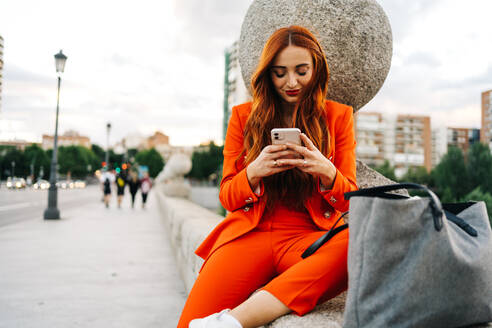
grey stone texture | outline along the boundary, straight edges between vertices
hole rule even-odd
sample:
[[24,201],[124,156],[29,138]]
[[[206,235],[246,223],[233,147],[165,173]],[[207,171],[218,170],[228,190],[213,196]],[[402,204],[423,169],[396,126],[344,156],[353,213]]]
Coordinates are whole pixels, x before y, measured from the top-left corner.
[[308,28],[319,40],[325,52],[330,70],[330,80],[327,98],[352,106],[356,112],[374,97],[383,84],[390,69],[392,54],[392,33],[388,19],[380,5],[374,0],[255,0],[250,6],[242,25],[239,46],[239,60],[244,80],[249,90],[251,77],[255,70],[265,42],[273,32],[279,28],[294,25],[299,25]]

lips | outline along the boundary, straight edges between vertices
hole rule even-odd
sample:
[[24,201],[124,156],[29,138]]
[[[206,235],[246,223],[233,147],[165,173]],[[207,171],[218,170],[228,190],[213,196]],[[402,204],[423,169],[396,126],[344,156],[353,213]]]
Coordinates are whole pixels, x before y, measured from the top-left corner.
[[288,96],[296,96],[298,95],[300,91],[299,89],[294,89],[296,90],[287,90],[285,91]]

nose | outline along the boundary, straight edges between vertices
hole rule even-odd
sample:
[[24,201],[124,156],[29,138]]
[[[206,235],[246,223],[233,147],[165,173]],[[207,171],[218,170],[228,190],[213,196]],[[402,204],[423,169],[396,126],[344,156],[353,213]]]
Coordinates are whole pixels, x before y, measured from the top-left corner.
[[288,77],[287,87],[292,88],[294,88],[297,84],[297,79],[294,73],[290,73],[289,72]]

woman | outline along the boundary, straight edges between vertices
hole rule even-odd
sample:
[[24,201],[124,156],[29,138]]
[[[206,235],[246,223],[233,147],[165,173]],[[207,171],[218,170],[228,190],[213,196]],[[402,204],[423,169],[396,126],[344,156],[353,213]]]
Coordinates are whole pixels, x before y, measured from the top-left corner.
[[124,192],[126,184],[126,175],[123,173],[121,172],[116,175],[117,200],[117,204],[118,208],[121,208],[121,204],[124,196]]
[[[296,26],[277,30],[265,44],[257,69],[252,78],[253,101],[233,108],[224,148],[223,176],[220,192],[221,203],[230,213],[210,234],[196,252],[205,262],[185,304],[178,327],[258,327],[292,311],[299,315],[309,312],[318,304],[336,296],[347,288],[347,261],[348,230],[340,232],[314,254],[303,260],[301,256],[305,249],[325,233],[335,223],[341,212],[348,210],[348,201],[344,200],[343,193],[356,190],[355,171],[355,142],[353,128],[353,109],[348,106],[325,100],[329,78],[328,66],[320,44],[307,29]],[[303,146],[291,144],[271,146],[270,135],[271,128],[294,127],[301,129]]]
[[140,182],[138,178],[137,172],[133,171],[131,171],[130,174],[130,178],[128,181],[129,188],[131,196],[131,205],[132,209],[134,208],[135,198],[140,185]]
[[144,172],[144,176],[141,180],[140,182],[140,186],[142,197],[142,209],[145,209],[148,193],[149,193],[152,186],[152,183],[149,177],[149,176],[148,172]]

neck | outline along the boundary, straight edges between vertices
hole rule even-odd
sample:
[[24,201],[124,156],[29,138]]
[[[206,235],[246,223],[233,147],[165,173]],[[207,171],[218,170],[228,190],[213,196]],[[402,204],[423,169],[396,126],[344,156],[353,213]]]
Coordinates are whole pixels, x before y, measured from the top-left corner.
[[283,118],[284,124],[288,126],[290,126],[292,123],[292,118],[296,103],[290,103],[283,101],[282,100],[281,107]]

